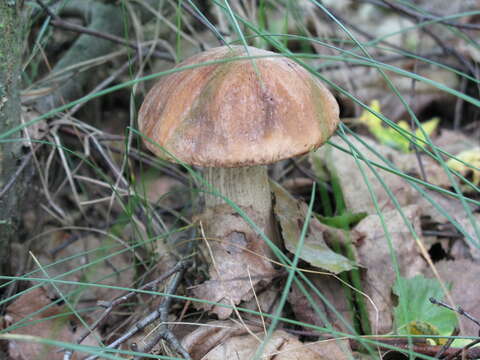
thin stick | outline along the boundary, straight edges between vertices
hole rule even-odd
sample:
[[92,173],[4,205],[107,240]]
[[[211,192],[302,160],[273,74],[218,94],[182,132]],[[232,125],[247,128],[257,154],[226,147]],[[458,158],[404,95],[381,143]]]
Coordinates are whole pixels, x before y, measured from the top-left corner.
[[[184,348],[170,329],[169,329],[167,324],[169,311],[173,298],[169,296],[165,298],[156,311],[159,315],[160,325],[158,330],[154,337],[144,346],[141,352],[148,353],[153,349],[153,347],[163,339],[170,345],[170,348],[178,353],[186,359],[191,359],[190,355]],[[166,294],[175,294],[186,267],[182,267],[175,275],[165,291]],[[142,357],[137,356],[134,360],[140,360]]]
[[431,303],[448,309],[458,313],[463,316],[464,316],[473,322],[478,326],[480,327],[480,320],[477,319],[465,311],[464,312],[463,308],[459,307],[456,309],[445,303],[432,297],[429,300]]

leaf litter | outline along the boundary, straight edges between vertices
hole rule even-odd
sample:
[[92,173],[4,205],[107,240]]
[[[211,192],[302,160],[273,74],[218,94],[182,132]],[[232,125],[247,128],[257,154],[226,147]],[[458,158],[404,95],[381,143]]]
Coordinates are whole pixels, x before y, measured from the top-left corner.
[[[255,327],[247,328],[241,324],[230,321],[216,321],[202,325],[183,339],[182,344],[192,355],[193,360],[223,360],[227,359],[248,360],[253,358],[265,335],[261,328]],[[283,330],[276,330],[272,335],[261,356],[262,359],[289,360],[345,360],[353,357],[347,340],[340,340],[332,339],[327,341],[307,342],[301,342],[298,337]]]
[[[58,301],[54,302],[48,297],[47,293],[43,287],[39,287],[24,293],[7,307],[4,319],[6,325],[11,327],[7,334],[15,334],[56,340],[69,343],[75,343],[76,337],[76,328],[81,325],[77,317],[69,310],[67,306]],[[63,359],[63,352],[58,351],[59,349],[49,345],[32,342],[10,340],[8,346],[9,355],[11,360],[37,359],[54,360],[59,360]],[[95,333],[88,336],[82,345],[96,346],[95,336],[99,335]],[[79,353],[72,359],[80,359]]]
[[[265,287],[278,275],[278,271],[274,268],[272,260],[273,258],[271,250],[259,235],[229,205],[218,205],[211,213],[207,212],[201,216],[208,221],[201,222],[204,227],[204,232],[210,236],[203,239],[206,245],[206,253],[203,257],[209,261],[209,279],[191,289],[194,296],[219,304],[213,305],[206,303],[198,303],[194,305],[198,308],[211,311],[221,319],[227,318],[233,311],[233,306],[237,305],[242,301],[247,301],[253,298],[253,289],[258,290]],[[264,228],[261,218],[253,209],[247,208],[245,212],[260,228]]]

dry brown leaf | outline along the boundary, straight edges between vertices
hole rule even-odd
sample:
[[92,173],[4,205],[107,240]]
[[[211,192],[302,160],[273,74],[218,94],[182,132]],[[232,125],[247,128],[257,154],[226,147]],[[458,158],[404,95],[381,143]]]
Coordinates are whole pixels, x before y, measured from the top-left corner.
[[471,138],[465,135],[459,131],[455,131],[446,129],[441,129],[440,135],[434,140],[434,144],[439,147],[446,152],[452,155],[458,154],[463,151],[471,149],[480,146],[480,141]]
[[339,318],[330,307],[325,304],[322,300],[311,291],[309,291],[311,297],[314,299],[316,307],[320,309],[322,313],[319,316],[310,302],[296,284],[292,284],[292,288],[288,299],[297,320],[307,324],[310,324],[322,327],[327,327],[326,321],[335,330],[347,333],[351,332],[346,324],[353,326],[352,315],[343,287],[340,281],[331,275],[312,274],[307,276],[323,296],[340,315],[343,319]]
[[[189,334],[182,339],[182,345],[189,353],[194,360],[203,358],[207,353],[230,338],[236,336],[248,333],[247,329],[239,323],[235,323],[231,321],[213,321],[206,324],[200,326],[200,327]],[[251,327],[249,331],[257,332],[261,330],[259,327]]]
[[[262,238],[232,209],[226,205],[220,205],[202,216],[206,220],[204,229],[209,238],[205,239],[206,245],[206,255],[211,261],[209,271],[210,279],[192,289],[195,297],[223,304],[231,305],[252,299],[253,295],[252,287],[258,290],[267,285],[277,273],[269,259],[271,258],[271,250]],[[198,307],[206,310],[210,310],[221,319],[225,319],[232,313],[233,309],[220,306],[214,306],[204,303],[197,303]],[[248,208],[244,210],[250,218],[261,228],[266,228],[254,210]]]
[[316,353],[318,357],[314,359],[333,360],[350,360],[355,358],[352,353],[348,339],[337,340],[339,339],[331,339],[329,340],[321,341],[309,343],[305,343],[308,347]]
[[[381,99],[382,103],[382,112],[391,119],[396,121],[410,118],[407,110],[398,96],[392,91],[388,87],[378,70],[372,67],[361,67],[349,68],[347,72],[343,66],[334,70],[328,72],[328,78],[340,86],[349,87],[354,83],[356,97],[360,99],[365,103],[369,103],[375,99]],[[414,113],[420,114],[427,109],[432,103],[446,112],[455,104],[455,97],[451,95],[443,93],[437,88],[422,81],[422,85],[416,90],[415,96],[415,100],[410,106]],[[422,69],[419,74],[426,77],[449,86],[458,87],[458,77],[449,70],[439,71],[433,67],[429,69]],[[411,79],[407,77],[389,72],[387,72],[396,87],[405,95],[411,94]],[[352,111],[351,107],[357,106],[345,95],[340,95],[344,108]],[[406,61],[403,66],[408,67],[414,63]],[[357,107],[356,111],[361,111],[361,107]]]
[[[435,206],[423,197],[419,199],[418,203],[420,208],[420,212],[422,216],[429,217],[432,222],[440,224],[449,232],[456,232],[455,225],[450,223],[448,218],[441,214],[437,209],[438,206],[453,219],[460,227],[464,231],[459,233],[464,235],[464,239],[467,246],[469,247],[471,256],[477,260],[480,260],[480,252],[479,245],[473,224],[468,215],[462,203],[458,200],[432,191],[427,191],[428,194],[436,206]],[[477,213],[472,213],[473,222],[476,222],[478,228],[480,228],[480,214]],[[470,210],[473,212],[473,205],[468,205],[472,208]],[[469,236],[465,239],[465,234]]]
[[[77,320],[73,315],[65,316],[58,316],[68,311],[66,307],[53,304],[42,287],[38,287],[22,295],[7,307],[6,312],[5,319],[10,326],[20,321],[28,319],[25,323],[27,325],[18,328],[10,332],[12,334],[18,334],[56,340],[69,343],[75,343],[76,337],[72,323]],[[63,359],[63,352],[59,352],[57,348],[50,346],[37,343],[9,340],[9,355],[11,360],[40,359],[50,360]],[[96,344],[90,336],[81,343],[85,345],[95,346]],[[36,312],[47,306],[50,306],[39,313],[32,315],[31,314]],[[77,353],[74,353],[73,359],[79,359]]]
[[[203,327],[196,330],[182,341],[182,345],[189,351],[193,360],[251,360],[263,340],[264,333],[258,332],[253,335],[249,332],[241,325],[224,321],[208,323],[208,327]],[[351,358],[351,352],[347,341],[334,340],[309,343],[302,343],[294,336],[282,330],[276,330],[263,350],[262,359],[277,360],[342,360]]]
[[[451,284],[450,291],[456,306],[461,306],[464,310],[475,318],[480,320],[480,307],[478,306],[480,297],[480,287],[478,286],[480,277],[480,264],[466,259],[451,261],[441,261],[435,264],[441,280]],[[478,325],[462,316],[458,316],[461,323],[461,335],[468,336],[476,336],[479,330]],[[432,271],[428,268],[425,272],[427,276],[433,277]]]
[[[81,232],[82,237],[57,252],[63,245],[67,244],[69,239],[63,231],[54,231],[51,236],[43,237],[42,241],[38,241],[33,252],[35,256],[43,267],[56,261],[59,263],[45,269],[49,277],[55,277],[66,273],[101,258],[106,257],[106,259],[81,270],[77,270],[66,276],[62,276],[62,280],[85,282],[96,282],[107,285],[129,287],[132,283],[134,275],[134,269],[132,265],[132,253],[128,251],[114,256],[109,256],[109,254],[122,250],[123,246],[108,238],[101,238]],[[109,300],[123,293],[123,291],[94,286],[96,287],[83,287],[80,299],[86,301]],[[74,290],[78,290],[79,286],[68,284],[56,284],[64,296]],[[50,297],[58,297],[59,295],[53,287],[47,287]],[[37,276],[44,277],[43,271],[39,271]],[[68,257],[73,257],[67,261],[58,261]]]
[[[283,282],[280,281],[272,282],[270,287],[261,290],[260,292],[256,292],[256,296],[250,300],[242,303],[242,308],[251,310],[257,312],[261,312],[266,314],[270,314],[274,312],[277,308],[279,298],[280,298],[283,287]],[[242,318],[245,322],[249,320],[256,323],[258,322],[260,324],[267,321],[266,317],[261,318],[261,316],[254,313],[248,313],[242,312]],[[280,315],[284,315],[283,313]]]
[[[310,160],[314,169],[317,174],[324,173],[326,167],[330,174],[334,173],[338,176],[347,207],[352,213],[366,212],[370,214],[375,213],[375,206],[361,172],[353,156],[343,152],[329,145],[325,145],[311,155]],[[359,136],[363,141],[381,155],[394,163],[398,170],[420,178],[420,169],[415,154],[407,154],[401,153],[394,149],[380,144],[371,139]],[[418,193],[403,179],[399,176],[377,168],[373,167],[375,171],[396,197],[402,207],[418,202]],[[367,167],[363,161],[359,160],[368,181],[377,197],[380,208],[385,211],[395,208],[391,198],[373,172]],[[421,159],[429,182],[439,186],[449,186],[449,182],[441,167],[432,160],[426,157]],[[368,148],[352,137],[348,136],[349,141],[365,158],[385,166],[384,162],[371,152]],[[331,142],[348,150],[349,146],[340,137],[331,137]]]
[[[345,348],[339,348],[335,341],[320,343],[303,343],[294,336],[280,330],[275,331],[264,349],[262,359],[274,360],[324,360],[333,359],[337,360],[344,359],[349,359],[348,354],[349,350],[348,346],[344,343]],[[229,338],[228,340],[220,344],[209,352],[202,360],[248,360],[252,359],[260,344],[259,340],[248,334]]]
[[[338,176],[346,204],[347,209],[354,213],[366,212],[370,214],[375,213],[375,207],[361,173],[353,157],[329,145],[325,145],[311,155],[312,166],[316,173],[320,171],[316,169],[326,166],[330,173],[334,173]],[[376,170],[398,200],[402,206],[412,203],[414,197],[414,193],[411,187],[407,185],[405,181],[398,176],[378,169]],[[373,173],[363,164],[363,168],[367,178],[374,192],[377,196],[380,207],[385,211],[394,208],[390,198],[381,185]],[[395,161],[399,154],[396,150],[379,144],[372,140],[367,138],[361,138],[368,144],[385,157]],[[352,137],[348,137],[351,143],[368,159],[378,162],[380,161],[364,146]],[[348,145],[338,137],[331,137],[331,142],[345,148],[349,149]]]
[[470,219],[463,209],[464,216],[454,214],[460,226],[465,233],[469,235],[469,239],[464,238],[466,243],[470,249],[472,257],[476,260],[480,262],[480,239],[477,235],[474,225],[475,223],[477,228],[480,232],[480,214],[476,213],[472,214],[472,219]]
[[[392,314],[393,306],[391,294],[391,290],[396,278],[387,237],[385,236],[380,219],[378,215],[370,215],[359,223],[352,232],[352,237],[357,245],[357,258],[360,264],[365,267],[364,280],[364,292],[370,296],[375,306],[366,301],[370,322],[375,333],[386,333],[392,329]],[[401,275],[408,278],[421,274],[426,265],[419,253],[418,245],[397,210],[382,212],[388,230],[391,236],[391,243],[397,259]],[[417,234],[421,234],[419,213],[418,206],[412,205],[401,209],[407,220],[413,227]]]

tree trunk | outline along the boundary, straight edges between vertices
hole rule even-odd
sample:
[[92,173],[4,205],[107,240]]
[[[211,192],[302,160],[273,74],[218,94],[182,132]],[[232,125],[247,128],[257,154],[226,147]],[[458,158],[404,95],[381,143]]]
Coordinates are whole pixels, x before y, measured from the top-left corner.
[[[18,0],[1,0],[0,5],[0,136],[10,129],[20,125],[21,121],[20,94],[20,80],[22,45],[22,23],[20,19],[20,9],[22,1]],[[0,274],[5,274],[9,272],[9,265],[10,243],[15,240],[18,218],[18,209],[21,204],[21,198],[23,185],[20,176],[6,193],[0,197]],[[0,140],[0,191],[2,191],[15,174],[21,162],[22,148],[20,141],[10,141],[21,137],[21,133],[17,133]]]

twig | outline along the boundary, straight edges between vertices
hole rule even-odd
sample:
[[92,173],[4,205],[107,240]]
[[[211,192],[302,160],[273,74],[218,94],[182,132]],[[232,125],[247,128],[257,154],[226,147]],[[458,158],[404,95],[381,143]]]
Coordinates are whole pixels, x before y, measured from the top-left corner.
[[480,339],[471,342],[464,347],[459,349],[453,348],[448,349],[453,351],[444,359],[446,360],[452,360],[461,355],[463,357],[460,359],[476,359],[480,358],[480,348],[476,347],[477,348],[469,349],[472,347],[480,343]]
[[[427,34],[447,53],[449,53],[457,59],[471,74],[475,75],[475,67],[463,56],[457,51],[449,46],[445,45],[444,40],[428,29],[422,26],[422,31]],[[439,20],[438,17],[426,14],[417,13],[413,12],[406,8],[396,3],[392,3],[386,0],[381,0],[381,4],[383,4],[407,16],[415,19],[419,22],[422,22],[426,20]],[[453,23],[446,21],[439,21],[437,22],[459,27],[464,24]],[[480,26],[478,26],[471,24],[473,26],[480,31]]]
[[[375,57],[375,61],[379,63],[386,63],[390,64],[394,62],[404,61],[411,58],[406,55],[386,55],[384,56],[379,56]],[[422,55],[424,56],[422,57],[430,59],[434,57],[437,58],[444,57],[444,51],[439,49],[434,49]],[[317,68],[318,71],[328,71],[337,70],[341,68],[341,64],[330,64],[323,66],[323,65]],[[363,67],[368,66],[364,63],[348,63],[349,68]],[[453,67],[453,66],[447,65]]]
[[[171,330],[169,329],[167,324],[169,311],[173,298],[169,296],[164,299],[157,311],[159,315],[160,325],[154,337],[145,345],[141,351],[144,353],[149,353],[158,342],[163,339],[169,344],[171,349],[174,350],[186,359],[191,359],[189,353],[185,350]],[[165,291],[168,294],[172,294],[176,292],[185,268],[184,266],[175,276],[170,283]],[[142,357],[135,357],[135,360],[140,360]]]
[[[189,184],[185,176],[181,176],[181,175],[169,169],[168,167],[164,166],[160,168],[156,162],[150,160],[147,156],[142,154],[138,149],[130,148],[128,152],[128,156],[138,161],[153,167],[157,169],[160,169],[166,174],[177,180],[184,185],[189,185]],[[102,132],[98,140],[102,142],[102,146],[106,147],[110,151],[120,154],[124,154],[126,150],[115,148],[117,147],[107,144],[105,144],[100,137],[109,137],[104,141],[122,141],[126,138],[122,135],[121,137]],[[83,140],[88,134],[79,133],[73,130],[69,127],[64,124],[58,129],[62,132],[72,136],[79,137]]]
[[[109,77],[105,79],[92,90],[86,96],[92,95],[102,90],[112,83],[112,82],[138,60],[138,55],[136,55],[131,59],[126,62],[119,68],[112,73]],[[73,116],[77,111],[88,102],[80,102],[68,111],[68,115]]]
[[[40,0],[36,0],[40,7],[51,17],[50,24],[55,27],[74,32],[79,33],[86,34],[120,44],[127,46],[137,51],[139,48],[139,44],[114,35],[93,30],[83,26],[68,22],[62,19],[57,15],[50,10],[47,5]],[[174,61],[173,57],[168,53],[155,50],[152,54],[157,58],[169,61]]]
[[463,238],[463,236],[461,233],[457,232],[444,231],[428,230],[423,230],[422,233],[423,236],[433,236],[449,238]]
[[[476,75],[477,72],[470,62],[469,62],[461,55],[454,49],[445,45],[440,38],[433,33],[427,29],[421,28],[426,33],[440,46],[444,53],[448,53],[455,57],[463,66],[463,70],[464,69],[468,70],[471,74]],[[350,28],[357,33],[365,37],[369,40],[376,40],[377,37],[361,29],[347,19],[338,14],[337,12],[330,8],[327,8],[329,12],[343,24],[347,25]],[[385,40],[378,42],[384,44],[392,48],[400,51],[406,54],[416,56],[418,55],[406,49]],[[438,59],[437,63],[442,65],[451,66],[439,60]],[[378,1],[366,0],[362,0],[368,2],[372,2],[378,5]]]
[[[168,313],[172,299],[169,295],[173,294],[176,290],[185,270],[192,264],[188,261],[182,260],[169,271],[157,279],[141,287],[140,290],[150,290],[155,289],[159,283],[175,273],[175,276],[167,287],[165,292],[167,296],[157,309],[143,318],[116,340],[105,348],[114,349],[129,339],[138,332],[142,330],[156,320],[160,318],[162,322],[166,322],[166,317]],[[111,302],[101,303],[102,306],[106,307],[105,311],[93,325],[91,329],[93,330],[112,312],[113,308],[125,302],[137,294],[134,290],[118,298]],[[183,348],[170,330],[168,329],[163,331],[165,337],[162,337],[169,343],[172,348],[184,356],[189,354]],[[90,332],[86,332],[79,338],[78,343],[80,343],[87,337]],[[99,357],[93,354],[84,360],[94,360]],[[69,357],[63,359],[70,360],[72,355]],[[163,324],[161,327],[161,333]],[[190,359],[190,357],[185,358]]]
[[438,359],[442,358],[451,346],[454,340],[455,340],[453,337],[458,335],[460,332],[459,328],[455,327],[451,334],[452,337],[447,340],[447,341],[442,347],[435,355],[435,358],[439,358]]
[[[448,349],[452,351],[450,351],[447,357],[445,357],[445,360],[452,360],[461,355],[462,355],[462,359],[475,359],[480,357],[480,349],[476,348],[470,349],[472,347],[480,343],[480,338],[471,342],[462,348],[458,349],[454,348]],[[473,322],[480,327],[480,321],[462,309],[460,306],[456,309],[445,303],[432,297],[429,300],[431,303],[439,306],[444,307],[461,315],[465,317]]]
[[464,316],[476,324],[480,329],[480,320],[477,319],[465,311],[460,306],[456,309],[445,303],[432,297],[429,300],[431,303],[439,306],[444,307],[461,315]]

